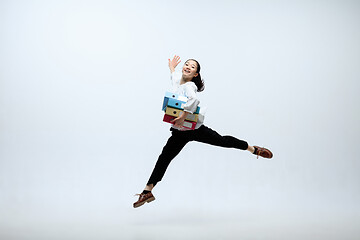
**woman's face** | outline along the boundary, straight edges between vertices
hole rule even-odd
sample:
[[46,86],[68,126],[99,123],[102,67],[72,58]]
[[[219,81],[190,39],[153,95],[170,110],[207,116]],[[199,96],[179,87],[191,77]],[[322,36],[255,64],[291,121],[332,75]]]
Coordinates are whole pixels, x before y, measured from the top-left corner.
[[182,72],[183,76],[184,76],[188,79],[192,79],[192,78],[197,76],[199,74],[195,71],[197,71],[197,64],[196,62],[192,60],[187,60],[189,61],[186,61],[183,67]]

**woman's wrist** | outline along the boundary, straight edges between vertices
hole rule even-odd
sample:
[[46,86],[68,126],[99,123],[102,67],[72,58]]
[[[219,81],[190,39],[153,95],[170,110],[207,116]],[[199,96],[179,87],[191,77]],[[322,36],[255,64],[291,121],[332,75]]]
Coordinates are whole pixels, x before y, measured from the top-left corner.
[[190,112],[186,112],[184,111],[181,116],[180,118],[183,120],[185,120],[189,113]]

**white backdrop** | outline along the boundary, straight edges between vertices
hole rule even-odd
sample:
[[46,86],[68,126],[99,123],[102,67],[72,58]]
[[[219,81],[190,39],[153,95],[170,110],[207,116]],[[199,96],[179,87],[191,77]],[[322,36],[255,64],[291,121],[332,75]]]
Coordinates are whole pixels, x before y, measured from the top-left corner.
[[[360,128],[359,92],[360,88],[360,3],[356,1],[89,1],[3,1],[0,7],[0,239],[7,239],[255,239],[360,239],[360,207],[360,168],[358,152]],[[157,201],[137,209],[132,209],[133,194],[141,192],[170,133],[168,124],[162,122],[161,106],[164,93],[170,86],[167,62],[175,53],[183,59],[194,58],[200,62],[207,89],[199,95],[202,107],[207,107],[205,124],[222,134],[234,135],[252,144],[268,147],[274,152],[273,161],[258,159],[247,152],[210,146],[191,142],[171,164],[164,178],[153,191]]]

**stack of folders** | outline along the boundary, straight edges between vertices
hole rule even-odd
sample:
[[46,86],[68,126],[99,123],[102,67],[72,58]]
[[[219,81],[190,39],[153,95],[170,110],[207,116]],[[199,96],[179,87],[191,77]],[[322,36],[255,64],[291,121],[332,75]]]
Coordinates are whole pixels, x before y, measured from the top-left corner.
[[[176,94],[170,92],[166,92],[165,95],[162,109],[165,113],[163,120],[165,122],[171,123],[172,119],[173,120],[182,114],[184,109],[183,108],[184,104],[186,103],[188,99],[187,97]],[[195,129],[196,124],[198,120],[198,115],[201,107],[197,107],[197,110],[192,114],[188,114],[188,115],[184,122],[183,127],[189,129]]]

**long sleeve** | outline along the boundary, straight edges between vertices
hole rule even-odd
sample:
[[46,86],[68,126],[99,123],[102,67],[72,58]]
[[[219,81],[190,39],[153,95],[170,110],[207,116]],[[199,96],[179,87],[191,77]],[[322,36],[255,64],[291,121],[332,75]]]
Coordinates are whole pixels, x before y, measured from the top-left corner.
[[185,96],[189,99],[188,100],[184,106],[184,110],[185,112],[194,113],[196,110],[200,102],[196,95],[197,88],[195,84],[193,82],[189,82],[185,84],[184,85]]
[[173,89],[177,89],[178,88],[180,84],[181,76],[178,72],[175,71],[171,73],[171,78],[170,76],[171,82],[171,84]]

